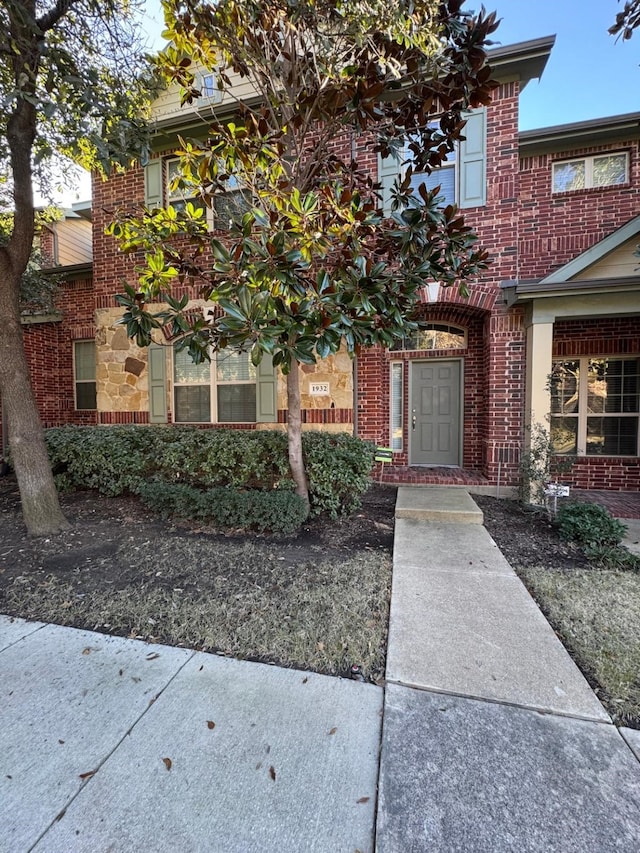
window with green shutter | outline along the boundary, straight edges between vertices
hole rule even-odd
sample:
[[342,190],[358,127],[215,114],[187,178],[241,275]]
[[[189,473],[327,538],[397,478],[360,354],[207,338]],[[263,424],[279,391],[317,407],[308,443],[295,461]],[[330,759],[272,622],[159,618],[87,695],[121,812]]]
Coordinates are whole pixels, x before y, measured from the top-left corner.
[[173,391],[174,409],[174,422],[179,423],[260,423],[276,422],[277,417],[276,388],[276,373],[270,357],[264,356],[261,364],[257,369],[250,361],[249,353],[229,349],[212,355],[212,362],[204,362],[198,365],[194,364],[186,350],[179,351],[174,347]]
[[[463,133],[465,137],[448,156],[441,166],[430,173],[420,172],[413,172],[411,184],[415,192],[423,182],[429,191],[440,186],[441,206],[457,203],[460,208],[486,205],[486,108],[480,108],[468,112],[465,116],[467,121]],[[406,149],[401,155],[378,159],[378,180],[381,186],[383,209],[386,215],[391,215],[391,190],[396,179],[402,176],[407,167],[410,152]]]

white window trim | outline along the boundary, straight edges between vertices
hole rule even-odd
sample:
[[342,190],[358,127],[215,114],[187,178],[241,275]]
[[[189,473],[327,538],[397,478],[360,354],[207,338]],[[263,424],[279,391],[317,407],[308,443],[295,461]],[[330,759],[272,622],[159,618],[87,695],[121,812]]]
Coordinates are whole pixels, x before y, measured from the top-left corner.
[[[171,396],[173,419],[175,424],[201,424],[206,423],[214,425],[223,425],[231,423],[243,423],[252,424],[257,423],[256,418],[252,421],[219,421],[218,416],[217,390],[219,385],[257,385],[258,378],[256,374],[252,380],[226,381],[219,381],[217,377],[217,353],[211,353],[211,361],[207,363],[209,370],[209,377],[208,382],[180,382],[176,380],[175,363],[176,352],[175,347],[171,347],[171,379],[172,383]],[[176,416],[176,388],[183,387],[209,387],[209,421],[177,421]]]
[[[629,151],[613,151],[609,152],[601,152],[596,154],[580,157],[552,161],[551,176],[551,188],[552,194],[558,194],[572,192],[578,192],[590,189],[603,189],[624,186],[629,183]],[[613,156],[624,156],[625,160],[625,180],[621,183],[594,185],[593,180],[593,175],[594,161],[600,159]],[[555,189],[555,175],[556,167],[575,163],[585,163],[585,186],[577,189]]]
[[[197,100],[198,107],[205,107],[218,104],[222,102],[224,93],[222,89],[218,88],[217,84],[216,73],[204,70],[197,74],[197,88],[203,93]],[[214,85],[209,86],[207,81],[210,77]],[[212,94],[203,94],[208,91]]]
[[[418,184],[424,183],[426,179],[436,177],[437,184],[443,183],[437,180],[437,174],[446,170],[454,170],[454,200],[446,199],[446,204],[454,203],[458,204],[460,196],[460,171],[459,167],[460,151],[460,145],[457,140],[454,144],[454,151],[447,155],[453,158],[452,160],[446,160],[436,167],[428,174],[424,171],[414,171],[413,174]],[[409,143],[407,141],[402,151],[402,164],[400,172],[400,179],[404,180],[407,170],[411,165],[412,153],[408,147]]]
[[578,409],[577,414],[559,412],[550,414],[550,419],[570,418],[577,419],[576,454],[564,453],[558,455],[571,458],[573,456],[586,459],[598,458],[598,454],[587,454],[587,425],[588,419],[597,417],[608,418],[635,417],[638,421],[638,434],[636,450],[636,454],[617,454],[607,453],[602,455],[606,458],[632,459],[640,454],[640,412],[627,412],[591,413],[587,412],[588,386],[588,364],[590,360],[601,358],[616,361],[632,360],[639,357],[631,355],[620,355],[606,356],[591,355],[554,359],[554,365],[576,360],[580,364],[578,389]]
[[[176,202],[201,202],[196,192],[191,195],[185,195],[183,190],[171,191],[170,184],[173,179],[171,172],[171,164],[180,162],[180,157],[171,157],[166,159],[163,165],[165,169],[165,179],[164,183],[165,195],[165,199],[167,207]],[[205,204],[205,212],[207,227],[210,232],[214,227],[214,213],[210,206]]]
[[[394,361],[390,363],[389,378],[389,446],[393,453],[402,453],[404,450],[404,372],[405,370],[403,361]],[[399,447],[394,447],[394,404],[395,400],[394,393],[393,374],[394,370],[399,369],[400,375],[400,394],[399,398],[400,414],[400,443]]]
[[[79,339],[73,341],[72,354],[74,393],[74,407],[75,411],[97,411],[97,380],[96,371],[92,380],[77,379],[76,352],[77,344],[83,344],[90,343],[94,345],[94,356],[95,354],[95,339]],[[78,397],[77,392],[79,384],[91,384],[94,386],[96,395],[96,406],[92,408],[80,408],[78,405]]]

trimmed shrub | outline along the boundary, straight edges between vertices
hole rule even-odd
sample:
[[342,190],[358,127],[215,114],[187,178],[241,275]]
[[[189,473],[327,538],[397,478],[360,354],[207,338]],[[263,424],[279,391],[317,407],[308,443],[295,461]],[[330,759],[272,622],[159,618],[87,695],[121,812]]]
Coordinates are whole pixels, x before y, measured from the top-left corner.
[[[198,492],[223,487],[246,491],[293,491],[294,487],[289,470],[286,433],[276,430],[201,429],[192,427],[126,426],[52,428],[46,431],[46,439],[53,472],[60,489],[89,488],[108,496],[115,496],[125,493],[140,494],[142,486],[150,481],[189,486]],[[360,497],[368,488],[375,447],[349,434],[303,433],[303,452],[309,478],[311,509],[313,514],[327,513],[333,517],[351,512],[360,505]]]
[[177,518],[211,523],[220,528],[248,529],[279,534],[289,534],[298,529],[306,517],[305,505],[301,498],[290,491],[267,491],[251,490],[243,491],[230,487],[217,487],[203,491],[186,484],[174,484],[158,481],[140,484],[139,495],[143,502],[166,517],[173,516]]
[[576,542],[585,549],[618,546],[622,541],[627,528],[621,522],[611,516],[605,508],[596,504],[576,502],[563,505],[558,512],[557,522],[561,535],[565,538]]
[[325,512],[333,518],[351,513],[360,506],[362,496],[369,488],[371,471],[374,463],[375,445],[345,433],[338,434],[318,432],[306,432],[302,437],[304,459],[309,482],[312,515]]

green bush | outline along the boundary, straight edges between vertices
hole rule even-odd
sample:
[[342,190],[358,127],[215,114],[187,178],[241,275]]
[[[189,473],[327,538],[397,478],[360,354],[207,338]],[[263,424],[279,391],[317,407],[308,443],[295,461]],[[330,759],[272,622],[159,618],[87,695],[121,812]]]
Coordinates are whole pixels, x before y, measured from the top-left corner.
[[220,528],[248,529],[279,534],[288,534],[297,530],[305,519],[306,511],[304,503],[301,498],[290,491],[267,491],[251,490],[243,491],[230,487],[216,487],[206,490],[199,490],[186,484],[174,484],[157,481],[140,484],[139,495],[143,502],[166,517],[173,517],[210,523]]
[[375,445],[345,433],[336,434],[317,432],[303,433],[303,451],[309,483],[312,514],[319,514],[325,512],[334,518],[340,515],[348,514],[360,506],[362,496],[367,490],[370,484],[370,475],[374,463]]
[[558,512],[557,522],[561,535],[566,539],[573,540],[586,549],[618,546],[622,541],[627,528],[621,522],[611,516],[605,508],[596,504],[575,502],[563,505]]
[[[193,427],[126,426],[64,427],[46,430],[46,438],[50,459],[58,487],[62,489],[89,488],[109,496],[115,496],[125,493],[139,494],[143,484],[153,481],[189,486],[200,491],[223,487],[252,491],[292,491],[294,487],[289,470],[286,433],[276,430],[201,429]],[[309,479],[312,514],[326,512],[333,517],[350,512],[359,505],[361,496],[368,488],[375,447],[349,434],[303,433],[303,451]]]

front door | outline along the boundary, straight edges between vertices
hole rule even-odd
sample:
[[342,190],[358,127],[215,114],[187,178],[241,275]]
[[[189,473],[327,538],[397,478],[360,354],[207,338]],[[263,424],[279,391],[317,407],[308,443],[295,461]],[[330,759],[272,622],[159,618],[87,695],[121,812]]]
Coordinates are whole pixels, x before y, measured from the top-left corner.
[[425,362],[411,362],[411,373],[410,421],[409,425],[410,439],[410,465],[443,465],[456,466],[460,464],[460,440],[461,420],[460,413],[461,361],[434,361]]

